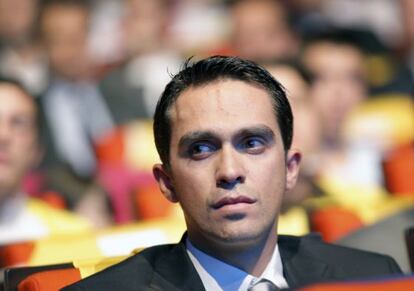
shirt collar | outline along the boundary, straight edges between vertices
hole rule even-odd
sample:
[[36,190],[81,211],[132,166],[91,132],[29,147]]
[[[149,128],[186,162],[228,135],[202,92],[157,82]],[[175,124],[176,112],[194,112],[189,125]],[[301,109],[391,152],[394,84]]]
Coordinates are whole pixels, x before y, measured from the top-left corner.
[[280,288],[288,287],[287,282],[283,275],[283,267],[278,246],[276,244],[272,257],[261,276],[257,278],[233,266],[219,260],[203,252],[195,247],[187,237],[186,242],[187,251],[207,290],[213,289],[217,291],[217,288],[212,288],[218,286],[223,290],[245,290],[250,285],[251,281],[255,281],[261,278],[268,279]]

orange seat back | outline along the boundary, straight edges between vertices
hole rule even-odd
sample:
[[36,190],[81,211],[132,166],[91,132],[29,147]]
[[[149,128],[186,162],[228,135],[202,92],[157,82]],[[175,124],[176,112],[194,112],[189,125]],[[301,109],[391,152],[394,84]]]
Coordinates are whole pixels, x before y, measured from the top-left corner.
[[19,283],[17,291],[57,291],[64,287],[81,280],[81,275],[78,269],[74,268],[70,268],[66,269],[50,270],[36,273],[29,276],[21,282]]
[[390,291],[388,290],[397,291],[401,291],[414,290],[414,276],[407,276],[405,277],[401,277],[384,279],[380,279],[371,281],[349,282],[323,283],[312,284],[312,285],[302,288],[298,289],[298,291]]
[[333,242],[339,239],[353,231],[363,226],[363,222],[361,220],[356,214],[349,210],[339,207],[333,207],[329,207],[317,210],[311,214],[310,218],[311,222],[312,231],[320,232],[325,242]]
[[414,195],[414,181],[413,177],[414,169],[414,144],[406,144],[396,148],[387,155],[383,163],[383,167],[385,180],[388,190],[395,195]]
[[169,202],[162,194],[159,189],[158,185],[154,182],[144,186],[139,187],[135,192],[135,206],[137,214],[140,219],[154,219],[159,218],[166,217],[172,212],[173,203]]
[[95,149],[99,164],[114,164],[116,165],[124,163],[124,151],[125,147],[124,142],[124,131],[122,127],[119,127],[105,136],[101,138],[101,140],[95,144]]
[[0,247],[0,267],[13,266],[17,265],[26,264],[29,260],[33,251],[34,247],[34,242],[20,242],[22,243],[17,243],[1,246]]

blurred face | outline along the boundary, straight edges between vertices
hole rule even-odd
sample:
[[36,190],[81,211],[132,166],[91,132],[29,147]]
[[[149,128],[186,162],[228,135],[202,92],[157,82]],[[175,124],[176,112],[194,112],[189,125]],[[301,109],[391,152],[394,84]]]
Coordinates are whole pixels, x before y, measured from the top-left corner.
[[320,121],[313,105],[310,101],[309,91],[309,87],[301,75],[293,68],[287,65],[275,65],[267,69],[285,88],[288,98],[291,105],[294,117],[294,131],[292,143],[292,147],[300,149],[306,160],[306,155],[314,152],[319,148],[321,136]]
[[351,110],[361,102],[366,96],[366,92],[364,62],[363,55],[356,49],[350,46],[324,43],[315,44],[306,49],[304,56],[304,63],[315,76],[315,80],[311,91],[312,99],[321,118],[325,133],[329,139],[335,139],[344,120]]
[[262,61],[285,58],[295,55],[296,51],[296,43],[292,34],[286,22],[284,12],[278,3],[270,1],[244,1],[235,6],[233,10],[234,32],[234,44],[237,50],[240,54],[244,58],[256,61]]
[[39,154],[37,144],[37,130],[35,120],[36,116],[34,102],[19,89],[13,85],[0,83],[0,177],[0,199],[4,199],[6,195],[11,194],[19,188],[22,179],[28,170],[37,160]]
[[165,196],[172,201],[180,203],[185,215],[189,236],[193,243],[205,249],[215,245],[238,246],[243,247],[252,245],[270,238],[276,240],[276,222],[282,197],[287,189],[293,188],[298,170],[299,154],[291,152],[286,155],[270,97],[264,89],[239,81],[228,80],[215,82],[199,87],[191,87],[182,93],[169,112],[172,123],[172,132],[170,154],[170,167],[167,171],[159,165],[154,166],[154,173]]
[[37,8],[37,0],[0,0],[0,36],[6,38],[7,41],[11,42],[15,42],[24,41],[29,36],[32,29],[33,23]]
[[149,1],[145,0],[128,0],[128,5],[126,10],[127,16],[125,20],[126,32],[125,39],[129,53],[133,55],[143,53],[151,52],[151,50],[158,49],[162,42],[166,26],[167,19],[167,14],[165,0],[153,0]]
[[287,65],[279,64],[281,65],[275,65],[267,68],[274,78],[280,82],[283,85],[287,92],[288,98],[293,110],[296,106],[300,106],[301,104],[306,103],[309,98],[308,85],[301,76],[296,70]]
[[55,5],[47,8],[43,16],[42,23],[42,28],[44,40],[48,55],[51,68],[57,74],[65,78],[74,79],[78,78],[85,73],[87,61],[87,44],[88,22],[88,13],[83,8],[74,6],[63,6]]

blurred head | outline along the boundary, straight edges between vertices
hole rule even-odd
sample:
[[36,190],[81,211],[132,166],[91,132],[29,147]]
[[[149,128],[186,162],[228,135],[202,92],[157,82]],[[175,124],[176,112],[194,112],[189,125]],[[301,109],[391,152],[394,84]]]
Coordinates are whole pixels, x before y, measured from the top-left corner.
[[242,58],[249,59],[258,62],[291,57],[297,54],[297,41],[290,26],[287,13],[280,1],[274,0],[240,0],[235,2],[232,8],[232,13],[234,29],[233,38],[233,45]]
[[311,97],[318,113],[322,120],[323,131],[325,139],[328,143],[336,143],[342,124],[351,110],[367,97],[367,88],[366,79],[365,60],[363,52],[353,43],[345,39],[341,39],[340,35],[328,36],[314,39],[306,45],[303,51],[303,62],[313,76],[313,83],[311,87]]
[[49,59],[50,67],[53,73],[61,77],[69,79],[75,79],[84,76],[88,61],[87,53],[89,25],[88,23],[89,17],[89,10],[86,0],[52,0],[47,2],[42,9],[41,14],[41,29],[43,40]]
[[283,85],[292,108],[293,114],[295,120],[294,127],[294,133],[291,147],[299,149],[304,155],[306,160],[307,154],[311,154],[317,151],[320,145],[321,133],[321,127],[319,118],[309,95],[310,93],[310,77],[304,69],[298,64],[291,62],[280,62],[267,65],[266,68],[272,75],[276,79]]
[[19,190],[23,178],[30,168],[31,168],[39,161],[40,155],[38,140],[37,109],[34,101],[21,86],[12,81],[0,79],[0,177],[0,201]]
[[168,0],[153,0],[149,1],[145,0],[127,0],[126,4],[124,26],[125,24],[125,38],[126,48],[129,54],[133,56],[138,54],[151,52],[153,50],[157,50],[162,46],[168,20]]
[[265,70],[253,63],[234,57],[227,57],[215,56],[199,61],[192,65],[187,62],[183,70],[175,76],[166,87],[157,105],[154,117],[154,133],[156,146],[162,162],[167,166],[169,165],[169,155],[172,127],[169,111],[181,94],[190,88],[195,87],[200,87],[219,80],[237,80],[261,87],[267,91],[271,99],[275,116],[281,131],[283,143],[285,151],[289,150],[291,145],[293,132],[293,118],[291,108],[287,99],[284,91],[279,83]]
[[0,39],[10,44],[17,44],[24,43],[30,39],[33,34],[35,25],[34,24],[38,8],[38,0],[0,0]]

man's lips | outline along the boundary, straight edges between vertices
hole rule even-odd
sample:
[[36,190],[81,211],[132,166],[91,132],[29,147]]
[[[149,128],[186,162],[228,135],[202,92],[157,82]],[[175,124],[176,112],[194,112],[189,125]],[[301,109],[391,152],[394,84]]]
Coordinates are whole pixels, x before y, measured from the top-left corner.
[[215,209],[219,209],[225,206],[229,205],[233,205],[241,203],[252,204],[256,202],[256,200],[245,196],[238,196],[234,197],[224,197],[213,204],[212,207]]

